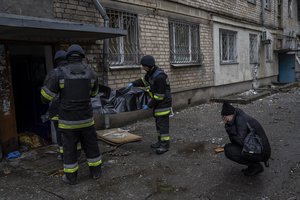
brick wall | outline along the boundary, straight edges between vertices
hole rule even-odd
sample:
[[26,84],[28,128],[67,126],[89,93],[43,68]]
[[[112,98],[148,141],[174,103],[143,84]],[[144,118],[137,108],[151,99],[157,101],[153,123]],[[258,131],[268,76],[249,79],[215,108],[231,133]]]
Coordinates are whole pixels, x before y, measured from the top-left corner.
[[[256,0],[256,4],[249,3],[247,0],[200,0],[202,1],[188,0],[183,1],[177,0],[169,0],[167,1],[179,3],[185,5],[187,5],[220,15],[224,15],[238,19],[260,23],[261,21],[261,0]],[[265,21],[267,25],[275,27],[277,26],[277,1],[271,1],[271,7],[270,11],[266,10],[265,15]]]
[[[103,19],[99,13],[96,9],[94,4],[92,0],[53,0],[53,12],[55,18],[69,21],[85,23],[86,24],[92,24],[100,26],[103,26]],[[98,41],[94,43],[79,43],[84,49],[86,54],[87,62],[92,65],[95,69],[99,77],[100,82],[103,83],[103,63],[101,62],[103,54],[102,52],[103,46],[103,41]]]
[[[142,54],[151,54],[156,58],[157,64],[168,73],[171,83],[172,90],[181,90],[187,88],[209,86],[213,86],[213,54],[213,49],[212,26],[209,22],[209,18],[205,19],[203,18],[197,22],[200,26],[200,45],[204,60],[202,66],[198,67],[194,67],[174,68],[170,66],[170,60],[168,20],[170,16],[175,19],[179,16],[172,10],[167,14],[168,10],[164,9],[164,14],[161,12],[153,12],[156,8],[160,8],[162,0],[155,1],[143,0],[116,0],[114,1],[104,0],[103,6],[106,3],[112,3],[116,4],[115,8],[125,9],[126,5],[134,6],[140,9],[131,9],[132,12],[137,12],[139,25],[139,43]],[[215,0],[217,1],[207,0],[198,1],[190,0],[181,1],[175,0],[170,0],[166,2],[175,3],[179,6],[187,6],[194,10],[186,16],[181,13],[179,15],[192,18],[197,21],[197,15],[192,13],[197,13],[196,11],[200,9],[202,13],[210,13],[227,17],[231,17],[253,23],[261,24],[261,1],[257,0],[256,5],[249,3],[245,0]],[[56,18],[93,24],[102,25],[102,19],[91,0],[54,0],[54,14]],[[108,83],[110,87],[115,88],[125,87],[130,82],[143,76],[144,72],[140,69],[115,69],[108,72]],[[95,44],[83,44],[87,53],[87,57],[90,63],[97,68],[100,79],[103,77],[103,69],[101,60],[102,54],[102,42]],[[269,26],[273,27],[277,26],[277,1],[272,1],[271,11],[265,11],[265,23]],[[148,8],[147,10],[141,11],[143,9]]]

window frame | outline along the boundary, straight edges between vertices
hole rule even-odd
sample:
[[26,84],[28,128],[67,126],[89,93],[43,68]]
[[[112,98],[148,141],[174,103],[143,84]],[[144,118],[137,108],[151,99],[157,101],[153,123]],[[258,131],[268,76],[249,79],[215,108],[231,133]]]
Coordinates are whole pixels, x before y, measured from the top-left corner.
[[264,4],[264,9],[270,11],[271,9],[271,0],[263,0],[265,1]]
[[299,23],[300,21],[300,3],[298,0],[297,5],[297,19]]
[[[258,47],[258,34],[254,34],[250,33],[249,36],[249,58],[250,64],[257,64],[259,62]],[[254,44],[255,46],[255,47],[253,46]],[[253,53],[253,55],[250,54]],[[252,42],[255,41],[254,43]],[[255,40],[252,40],[253,39]]]
[[247,0],[247,2],[252,4],[256,5],[256,0]]
[[293,14],[293,10],[292,6],[293,2],[292,0],[288,0],[288,18],[292,18]]
[[[194,23],[176,19],[169,19],[168,25],[169,27],[169,32],[170,54],[170,63],[172,67],[198,66],[201,66],[202,64],[201,50],[200,43],[200,24],[198,23]],[[184,39],[188,38],[188,42],[186,46],[181,46],[177,43],[176,42],[180,41],[178,37],[180,36],[176,35],[179,31],[180,31],[180,26],[188,26],[188,36]],[[187,48],[188,53],[187,54],[183,56],[179,54],[176,54],[177,50],[181,48]],[[198,37],[193,40],[193,34]],[[196,53],[193,54],[192,51],[193,53],[196,49]],[[181,57],[181,59],[175,59],[178,58]],[[195,45],[195,47],[192,46]]]
[[[237,64],[238,62],[237,43],[237,36],[238,32],[237,31],[227,30],[229,29],[224,29],[220,28],[219,31],[219,46],[220,60],[220,64],[224,64],[222,65],[229,64]],[[227,40],[226,38],[228,44],[227,49],[228,54],[227,56],[227,60],[223,60],[223,48],[222,35],[225,34],[225,32],[227,36]],[[230,59],[231,56],[229,55],[230,49],[230,41],[229,34],[232,34],[234,36],[233,41],[233,51],[234,55],[232,57],[235,59]]]
[[272,53],[273,55],[272,50],[272,43],[268,44],[266,44],[265,47],[265,56],[266,62],[272,62],[273,61],[273,57]]
[[[119,9],[107,8],[106,11],[109,17],[109,28],[113,22],[111,20],[112,15],[118,16],[117,17],[117,28],[121,28],[122,29],[127,30],[127,36],[112,38],[109,39],[109,47],[108,58],[109,66],[111,69],[126,68],[140,68],[139,63],[139,62],[141,55],[139,45],[139,29],[138,16],[136,13],[124,11]],[[135,41],[133,42],[135,43],[131,44],[131,48],[126,48],[131,50],[133,51],[127,55],[132,56],[132,60],[126,60],[126,53],[125,46],[126,40],[130,39]],[[125,27],[126,25],[123,21],[127,17],[129,17],[133,19],[134,23],[134,27],[132,29],[133,33],[134,34],[130,35],[131,32]],[[112,40],[113,41],[114,41],[116,45],[116,52],[112,52],[111,45]],[[113,60],[112,57],[113,54],[116,54],[117,59]]]

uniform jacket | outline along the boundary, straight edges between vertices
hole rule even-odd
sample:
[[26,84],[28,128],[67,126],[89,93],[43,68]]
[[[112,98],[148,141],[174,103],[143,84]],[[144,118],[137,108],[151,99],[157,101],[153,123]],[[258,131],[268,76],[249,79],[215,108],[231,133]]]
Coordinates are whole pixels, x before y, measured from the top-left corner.
[[[56,120],[57,122],[58,118],[58,115],[59,111],[60,99],[58,94],[54,99],[54,100],[50,102],[48,111],[49,113],[49,118],[52,120]],[[67,61],[63,60],[64,61],[60,61],[57,66],[54,70],[58,70],[61,67],[65,67],[63,66],[67,65]],[[44,86],[46,83],[47,82],[44,82]],[[46,80],[48,80],[47,77]]]
[[163,114],[163,112],[169,112],[170,114],[170,111],[172,104],[171,92],[167,74],[161,69],[156,66],[154,66],[151,71],[147,72],[144,77],[133,82],[133,86],[138,87],[145,87],[151,98],[150,103],[149,101],[148,106],[149,108],[153,108],[158,115],[159,117],[159,113]]
[[59,95],[60,104],[59,107],[59,128],[66,129],[75,129],[88,127],[94,125],[93,113],[92,108],[90,97],[95,97],[98,92],[98,80],[96,75],[92,68],[86,65],[79,62],[73,62],[63,67],[52,70],[45,80],[45,84],[41,90],[42,98],[45,101],[52,101]]
[[247,122],[248,122],[250,126],[254,129],[256,134],[261,138],[262,142],[265,152],[265,159],[267,159],[270,157],[271,151],[270,145],[267,137],[263,128],[259,122],[255,119],[252,117],[248,115],[243,111],[241,109],[235,108],[235,112],[233,121],[230,123],[225,124],[225,128],[227,133],[228,133],[230,141],[241,146],[243,146],[245,137],[246,137],[249,132],[249,130],[247,126]]

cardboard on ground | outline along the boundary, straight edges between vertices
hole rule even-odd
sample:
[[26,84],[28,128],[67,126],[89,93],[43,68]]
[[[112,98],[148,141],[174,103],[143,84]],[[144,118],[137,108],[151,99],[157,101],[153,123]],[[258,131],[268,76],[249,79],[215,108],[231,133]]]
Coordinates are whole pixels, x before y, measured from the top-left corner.
[[131,133],[127,130],[126,130],[119,128],[115,128],[111,129],[108,129],[95,131],[97,132],[97,138],[100,140],[112,145],[118,145],[132,142],[139,141],[143,138],[142,137]]

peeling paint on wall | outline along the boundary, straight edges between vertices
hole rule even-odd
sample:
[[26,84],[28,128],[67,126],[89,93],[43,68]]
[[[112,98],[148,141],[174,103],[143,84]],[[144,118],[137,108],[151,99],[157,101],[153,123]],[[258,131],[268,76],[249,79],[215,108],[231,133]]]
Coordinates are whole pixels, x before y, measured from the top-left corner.
[[10,98],[11,90],[10,92],[9,72],[5,57],[5,52],[4,45],[0,45],[0,78],[1,76],[0,83],[0,95],[1,93],[0,100],[0,115],[9,115],[11,111]]

